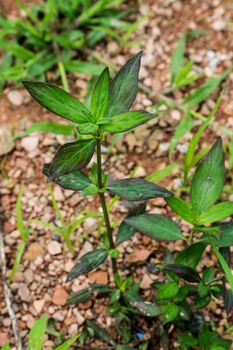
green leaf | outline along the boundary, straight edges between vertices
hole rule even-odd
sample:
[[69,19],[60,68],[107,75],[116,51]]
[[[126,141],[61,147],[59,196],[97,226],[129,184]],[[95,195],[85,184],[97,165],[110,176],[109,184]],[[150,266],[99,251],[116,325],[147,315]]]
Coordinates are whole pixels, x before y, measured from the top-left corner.
[[189,207],[185,201],[180,198],[174,196],[172,197],[166,199],[166,200],[169,206],[182,218],[186,221],[190,223],[194,223],[193,215],[192,211]]
[[83,104],[77,99],[62,89],[53,85],[41,82],[36,82],[22,81],[25,87],[36,101],[44,107],[50,111],[64,118],[80,124],[91,122],[93,118],[91,114]]
[[172,84],[174,83],[177,78],[178,75],[183,68],[185,64],[185,56],[184,58],[185,52],[186,38],[186,34],[184,34],[179,40],[177,44],[176,48],[172,55],[171,62],[171,80]]
[[116,346],[115,342],[112,338],[107,332],[94,322],[89,320],[87,320],[87,327],[92,329],[93,330],[96,337],[110,345],[114,347]]
[[138,86],[138,78],[142,53],[141,51],[130,59],[127,62],[120,70],[113,79],[110,84],[110,91],[109,106],[106,115],[109,117],[128,111],[132,105],[136,97]]
[[90,299],[92,295],[92,288],[85,288],[73,294],[68,298],[67,303],[69,305],[77,305],[86,301]]
[[57,350],[68,350],[70,347],[71,346],[74,344],[79,337],[79,335],[75,335],[77,336],[74,336],[71,338],[67,340],[63,343],[54,349]]
[[119,114],[113,116],[109,119],[101,121],[101,119],[99,122],[104,131],[106,131],[114,133],[122,133],[130,130],[133,129],[138,126],[145,123],[151,119],[155,117],[155,115],[144,111],[128,111],[130,112],[126,112]]
[[220,245],[223,247],[231,247],[229,246],[233,245],[233,221],[228,222],[230,223],[222,224],[221,227],[221,232]]
[[188,172],[189,170],[193,164],[194,154],[196,149],[198,145],[198,143],[203,133],[215,115],[218,109],[222,99],[222,94],[221,94],[218,99],[213,109],[209,115],[206,119],[201,125],[198,130],[193,136],[189,144],[188,150],[185,156],[185,166],[187,170]]
[[175,263],[183,265],[188,266],[194,269],[196,268],[202,256],[205,249],[206,245],[201,242],[199,242],[191,245],[187,248],[180,252],[175,259]]
[[46,315],[42,315],[34,324],[30,331],[28,341],[28,350],[41,350],[43,346],[43,340],[46,330],[46,326],[47,320]]
[[10,350],[10,347],[9,342],[5,343],[1,348],[1,350]]
[[92,139],[88,140],[81,140],[73,142],[68,143],[64,145],[59,149],[51,163],[48,170],[48,174],[49,180],[53,180],[63,175],[65,175],[81,169],[85,167],[90,161],[93,155],[96,145],[96,141]]
[[169,299],[174,297],[179,291],[179,286],[177,282],[176,281],[172,281],[165,284],[160,287],[159,288],[157,294],[157,298],[160,299]]
[[96,121],[102,118],[103,118],[108,107],[109,97],[109,87],[110,79],[109,72],[108,68],[105,68],[105,69],[102,73],[98,79],[91,97],[91,111]]
[[145,301],[135,301],[134,303],[133,301],[131,305],[135,307],[139,312],[141,314],[147,317],[153,317],[157,316],[161,314],[161,310],[159,306],[153,303]]
[[169,218],[162,215],[152,214],[145,214],[133,217],[125,218],[125,222],[139,231],[148,236],[155,239],[162,240],[179,240],[179,239],[183,240],[184,238],[180,229],[175,222],[174,222]]
[[171,322],[177,318],[179,314],[180,310],[178,306],[177,305],[173,303],[170,303],[163,308],[164,324],[170,323]]
[[46,121],[42,122],[34,123],[31,126],[21,133],[15,136],[15,138],[19,138],[24,137],[31,134],[35,132],[49,133],[68,136],[73,134],[74,132],[74,127],[70,125],[61,124],[51,121]]
[[68,274],[67,281],[71,281],[76,278],[91,271],[95,269],[107,259],[108,254],[107,250],[103,249],[97,249],[95,250],[90,252],[84,255],[80,258],[79,262],[75,264],[75,265]]
[[113,181],[107,185],[107,189],[111,192],[129,201],[139,201],[146,200],[152,198],[159,198],[157,197],[164,198],[171,197],[172,193],[164,188],[154,184],[146,180],[142,179],[129,178],[125,179]]
[[193,124],[194,125],[192,116],[191,116],[189,111],[187,111],[183,118],[176,128],[174,136],[172,137],[169,149],[169,159],[171,159],[175,148],[180,139],[189,131],[193,128]]
[[198,105],[202,102],[206,100],[216,89],[220,84],[228,75],[226,72],[222,74],[217,76],[214,76],[210,78],[205,82],[203,86],[197,89],[189,96],[184,100],[184,104],[191,108]]
[[24,241],[20,243],[17,249],[16,257],[15,258],[14,263],[10,276],[10,281],[13,281],[14,278],[17,271],[18,271],[22,257],[24,253],[26,246],[26,241],[25,243]]
[[[60,186],[65,189],[76,191],[79,191],[84,189],[88,186],[89,186],[91,182],[87,175],[86,175],[81,171],[76,171],[71,173],[57,177],[54,181],[55,182]],[[43,168],[43,173],[47,176],[49,176],[49,170],[50,164],[45,164]]]
[[222,142],[219,137],[208,153],[205,159],[201,162],[197,168],[193,177],[191,187],[190,194],[193,210],[196,215],[200,214],[213,205],[220,195],[222,191],[224,183],[224,155],[222,146]]
[[215,277],[215,271],[213,267],[208,267],[210,268],[206,268],[203,272],[202,277],[205,284],[207,284],[213,281]]
[[233,202],[227,201],[226,201],[213,206],[206,210],[207,211],[202,212],[198,220],[198,224],[205,225],[205,224],[209,224],[215,222],[220,221],[232,215],[233,213]]
[[19,194],[18,195],[16,205],[16,222],[18,230],[19,230],[22,241],[26,243],[27,242],[28,234],[28,230],[24,223],[23,219],[22,206],[22,200],[23,190],[23,186],[20,186]]
[[150,182],[158,183],[166,177],[172,174],[173,170],[174,170],[180,167],[180,164],[176,163],[174,163],[167,166],[160,170],[157,170],[153,173],[147,177],[147,180],[152,181]]
[[192,268],[191,267],[179,264],[166,264],[161,268],[166,272],[170,272],[189,282],[194,283],[198,283],[200,280],[200,278],[197,272]]
[[[123,221],[120,226],[116,236],[115,244],[116,246],[131,238],[136,232],[136,229],[133,227],[129,225],[124,221]],[[146,207],[145,203],[141,204],[135,209],[133,210],[132,211],[127,217],[131,217],[139,215],[145,213]]]
[[99,128],[98,125],[97,125],[93,123],[85,123],[83,124],[79,124],[77,127],[77,129],[80,135],[81,134],[85,135],[87,134],[96,135]]

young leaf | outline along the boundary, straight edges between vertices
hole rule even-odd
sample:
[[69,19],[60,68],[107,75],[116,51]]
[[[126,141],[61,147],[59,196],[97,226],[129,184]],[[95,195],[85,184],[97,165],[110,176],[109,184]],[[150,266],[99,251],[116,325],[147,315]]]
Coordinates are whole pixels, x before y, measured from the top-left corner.
[[188,110],[179,124],[176,128],[174,136],[172,137],[169,149],[169,159],[171,159],[175,148],[180,139],[189,131],[192,129],[194,124],[192,116],[191,116],[189,111]]
[[166,272],[170,272],[189,282],[194,283],[198,283],[200,280],[200,278],[197,272],[192,268],[184,265],[178,264],[166,264],[161,268]]
[[185,64],[185,57],[184,59],[186,40],[186,35],[184,34],[179,40],[177,44],[176,48],[172,55],[171,66],[171,80],[172,84],[174,83],[177,78],[178,75],[183,68]]
[[110,117],[124,112],[128,111],[132,105],[136,97],[138,86],[138,78],[142,53],[141,51],[130,59],[127,62],[120,70],[113,79],[110,84],[110,91],[109,106],[106,112],[106,116]]
[[147,317],[153,317],[157,316],[161,314],[161,310],[159,306],[153,303],[144,301],[136,301],[132,303],[132,307],[133,305],[140,313],[141,314]]
[[[130,112],[126,112],[116,115],[112,116],[110,119],[104,120],[103,121],[101,126],[105,132],[106,131],[114,133],[122,133],[130,130],[140,125],[145,123],[151,119],[155,117],[155,115],[144,111],[128,111]],[[101,120],[99,122],[101,125]]]
[[71,281],[76,278],[91,271],[95,269],[107,259],[108,254],[107,250],[103,249],[97,249],[95,250],[90,252],[84,255],[80,258],[79,262],[75,264],[75,265],[68,274],[67,281]]
[[65,175],[81,169],[87,165],[91,159],[95,149],[96,141],[92,139],[88,140],[81,140],[65,144],[59,149],[51,163],[48,170],[48,174],[49,180],[53,180],[63,175]]
[[91,123],[87,122],[89,123],[79,124],[77,125],[77,129],[80,135],[84,134],[83,135],[87,134],[96,135],[97,132],[99,127],[95,123]]
[[[123,221],[120,226],[116,236],[115,244],[116,246],[120,244],[129,239],[135,234],[136,230],[135,228],[129,225],[124,221]],[[146,209],[146,205],[144,203],[142,204],[141,204],[128,215],[127,217],[133,217],[142,214],[144,214]]]
[[221,139],[219,137],[208,153],[205,159],[201,162],[197,168],[193,177],[191,187],[190,194],[193,210],[195,215],[199,215],[204,211],[212,206],[218,198],[222,191],[224,183],[224,156]]
[[229,246],[233,245],[233,221],[228,222],[230,223],[222,224],[221,227],[221,232],[220,245],[223,247],[231,247]]
[[198,220],[198,224],[203,225],[210,224],[214,222],[220,221],[232,215],[233,215],[233,202],[227,201],[226,201],[213,206],[206,210],[207,211],[202,212]]
[[201,242],[199,242],[193,244],[179,253],[176,258],[175,261],[176,264],[179,264],[183,265],[188,266],[194,269],[196,268],[200,260],[205,249],[206,245]]
[[74,336],[71,338],[67,340],[55,348],[55,350],[66,350],[70,349],[70,346],[74,344],[79,337],[79,335],[75,335],[77,336]]
[[184,100],[184,104],[191,108],[198,105],[209,97],[211,93],[215,91],[216,89],[220,84],[228,75],[228,73],[223,73],[223,74],[216,76],[214,76],[208,79],[203,86],[197,89],[189,96]]
[[166,177],[172,174],[173,170],[174,170],[180,167],[180,164],[176,163],[174,163],[167,166],[160,170],[157,170],[153,173],[147,177],[147,180],[152,181],[150,182],[158,183]]
[[114,347],[116,346],[115,342],[112,338],[107,332],[94,322],[89,320],[87,320],[87,324],[88,328],[91,328],[94,332],[95,336],[101,340]]
[[160,287],[159,287],[157,295],[158,300],[159,299],[169,299],[174,297],[179,291],[179,286],[177,282],[176,281],[172,281],[165,284]]
[[43,342],[43,338],[45,334],[46,329],[46,325],[47,321],[46,315],[42,315],[34,324],[30,331],[28,341],[28,350],[42,350]]
[[163,308],[164,324],[170,323],[178,317],[180,311],[179,306],[173,303],[169,303]]
[[170,207],[182,218],[186,221],[190,223],[194,223],[193,213],[185,201],[180,198],[173,196],[171,197],[166,199],[167,202]]
[[44,107],[50,111],[66,119],[70,120],[75,123],[82,123],[80,124],[91,122],[94,120],[91,114],[83,104],[77,99],[62,89],[53,85],[41,82],[36,82],[22,81],[25,87],[36,101]]
[[139,231],[148,236],[155,239],[162,240],[179,240],[179,239],[183,240],[184,238],[180,229],[177,224],[167,217],[162,215],[152,214],[145,214],[133,217],[125,218],[125,222]]
[[110,79],[109,72],[108,68],[105,68],[105,69],[102,73],[98,79],[91,97],[91,110],[93,117],[94,115],[95,120],[98,120],[104,117],[106,110],[108,106],[109,98],[109,87]]
[[[58,177],[53,181],[57,183],[57,184],[65,189],[76,191],[80,191],[84,189],[88,186],[89,186],[91,182],[87,175],[86,175],[81,171],[76,171],[71,173],[64,175]],[[44,175],[49,176],[49,170],[50,164],[45,164],[43,168],[43,173]]]
[[142,179],[128,178],[130,179],[125,179],[113,181],[107,185],[107,189],[111,192],[129,201],[140,201],[159,197],[164,198],[171,197],[172,193],[164,188],[154,184],[146,180]]

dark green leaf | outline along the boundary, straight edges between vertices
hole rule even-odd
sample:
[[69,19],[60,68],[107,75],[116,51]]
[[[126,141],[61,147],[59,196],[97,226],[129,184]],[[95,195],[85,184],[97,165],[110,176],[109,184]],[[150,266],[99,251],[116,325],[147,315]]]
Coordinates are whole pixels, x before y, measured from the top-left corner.
[[182,233],[176,223],[167,217],[162,215],[152,214],[145,214],[125,219],[125,222],[136,229],[152,238],[162,240],[173,240],[184,239]]
[[175,281],[171,282],[169,282],[165,284],[160,287],[159,287],[157,295],[158,300],[159,299],[166,299],[173,298],[179,291],[179,286],[177,282]]
[[167,202],[172,209],[182,218],[186,221],[190,223],[194,223],[193,219],[193,215],[192,210],[191,210],[186,202],[180,198],[173,196],[171,197],[166,199]]
[[210,268],[206,268],[203,272],[202,277],[205,284],[208,283],[212,282],[214,279],[215,275],[215,271],[213,267],[208,267]]
[[132,111],[126,112],[119,114],[113,116],[109,119],[100,120],[99,122],[104,131],[106,131],[114,133],[122,133],[130,130],[133,129],[138,126],[147,122],[151,119],[155,117],[156,115],[143,111],[138,110],[140,111]]
[[220,243],[222,247],[231,247],[229,246],[233,245],[233,221],[228,222],[230,223],[222,224],[221,227],[221,236]]
[[138,86],[138,78],[142,53],[141,51],[130,59],[127,62],[120,70],[113,79],[110,84],[110,92],[109,107],[106,113],[106,115],[110,117],[120,113],[128,111],[132,105],[136,97]]
[[67,303],[69,305],[77,305],[86,301],[90,299],[92,295],[92,288],[85,288],[87,289],[83,289],[73,294],[68,298]]
[[200,214],[213,205],[218,198],[222,191],[224,183],[224,156],[221,139],[219,137],[213,146],[208,153],[206,157],[199,165],[196,170],[192,180],[190,195],[193,209],[195,214],[198,215]]
[[114,347],[116,346],[115,342],[112,338],[107,332],[94,322],[89,320],[87,320],[87,326],[93,330],[96,337]]
[[216,89],[220,84],[228,75],[228,73],[224,73],[218,76],[214,76],[208,79],[203,86],[197,89],[189,96],[185,99],[184,104],[191,108],[199,104],[207,99],[211,93],[215,91]]
[[193,269],[191,267],[179,264],[167,264],[163,266],[163,270],[167,272],[170,272],[175,274],[187,281],[193,283],[199,282],[200,280],[200,278],[197,272]]
[[105,261],[108,255],[108,254],[107,250],[103,249],[97,249],[95,250],[90,252],[81,257],[78,263],[76,263],[69,273],[66,281],[70,281],[97,268],[97,267]]
[[125,199],[129,201],[140,201],[158,197],[165,198],[173,196],[171,192],[162,187],[143,179],[128,178],[128,179],[113,181],[107,185],[107,189],[120,197]]
[[153,317],[157,316],[161,314],[161,310],[159,306],[153,303],[144,301],[134,301],[136,302],[132,302],[132,306],[134,306],[139,312],[141,314],[148,317]]
[[228,314],[232,311],[233,307],[233,291],[225,286],[224,286],[223,290],[223,294],[224,308],[227,314]]
[[108,106],[109,98],[109,84],[110,80],[109,71],[107,67],[102,73],[96,83],[91,99],[91,111],[96,121],[104,117],[106,110]]
[[188,266],[194,269],[196,268],[200,260],[205,249],[206,245],[200,242],[193,244],[179,253],[176,258],[175,261],[176,264],[180,264],[183,265]]
[[[55,182],[60,186],[64,188],[69,190],[78,191],[82,190],[88,186],[91,182],[87,175],[86,175],[81,171],[78,171],[64,175],[61,176],[55,179]],[[43,168],[43,173],[47,176],[49,176],[49,172],[48,172],[50,165],[51,164],[45,164]]]
[[121,313],[119,314],[118,314],[115,321],[115,325],[117,332],[118,336],[119,334],[120,336],[127,345],[130,341],[132,332],[131,327],[131,319],[122,313]]
[[77,99],[62,89],[53,85],[41,82],[36,82],[22,81],[25,87],[36,101],[44,107],[54,113],[64,118],[72,121],[76,123],[82,123],[80,124],[91,122],[93,118],[91,114],[83,104]]
[[68,143],[62,146],[55,155],[54,159],[52,161],[48,170],[48,174],[49,180],[53,180],[63,175],[68,174],[81,169],[87,165],[90,161],[94,152],[96,144],[96,140],[90,139],[92,140],[81,140],[74,142]]
[[213,223],[214,222],[220,221],[232,215],[233,213],[233,202],[227,201],[226,201],[213,206],[201,213],[201,214],[198,220],[198,224],[204,225]]
[[177,305],[173,303],[170,303],[163,308],[164,323],[166,324],[171,322],[177,318],[179,314],[180,310],[178,306]]
[[[136,230],[135,228],[129,225],[124,221],[123,221],[120,226],[116,236],[115,244],[118,245],[129,239],[135,234]],[[139,215],[145,213],[146,207],[145,203],[141,204],[130,213],[127,217],[131,217]]]
[[210,303],[211,299],[211,295],[210,294],[206,294],[208,295],[201,297],[203,296],[197,296],[195,300],[195,305],[197,309],[201,309],[205,307]]

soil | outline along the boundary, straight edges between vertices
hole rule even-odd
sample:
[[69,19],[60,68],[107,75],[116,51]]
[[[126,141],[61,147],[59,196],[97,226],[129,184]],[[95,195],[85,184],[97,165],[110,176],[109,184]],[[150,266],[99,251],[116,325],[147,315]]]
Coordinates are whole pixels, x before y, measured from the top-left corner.
[[[8,274],[12,268],[17,248],[21,241],[16,223],[15,206],[21,183],[23,186],[22,205],[25,223],[29,223],[29,236],[26,250],[20,268],[10,286],[13,296],[13,307],[17,317],[23,341],[26,345],[28,333],[34,322],[44,312],[55,319],[57,329],[68,338],[80,332],[86,319],[96,320],[114,336],[113,319],[106,314],[106,301],[101,298],[85,303],[78,307],[71,308],[65,304],[68,294],[82,289],[94,281],[101,281],[112,286],[110,262],[87,276],[83,276],[71,283],[65,283],[67,274],[80,255],[99,245],[97,226],[98,217],[77,227],[72,237],[75,248],[74,255],[69,252],[62,238],[55,233],[32,222],[35,218],[59,225],[49,194],[47,179],[40,173],[44,163],[51,160],[57,147],[66,141],[65,137],[45,134],[34,134],[27,137],[17,139],[13,150],[7,155],[0,158],[1,180],[0,184],[1,204],[0,214],[3,221],[3,227]],[[205,29],[209,33],[194,40],[188,42],[187,54],[202,71],[206,77],[221,73],[232,67],[233,57],[233,1],[169,0],[147,0],[139,2],[139,16],[146,15],[146,19],[140,26],[138,32],[133,35],[133,40],[140,43],[122,49],[114,42],[98,46],[96,50],[106,59],[120,66],[133,54],[142,49],[144,50],[140,80],[152,93],[139,92],[134,107],[136,109],[150,109],[160,97],[163,89],[169,88],[171,55],[179,38],[189,29]],[[168,153],[169,142],[182,115],[178,110],[174,110],[133,132],[122,136],[114,145],[110,138],[105,141],[111,152],[106,153],[107,149],[103,149],[104,166],[113,178],[123,178],[136,169],[136,176],[143,177],[156,171],[169,164]],[[148,285],[161,278],[148,273],[146,267],[146,262],[158,262],[162,260],[165,252],[168,248],[174,255],[182,249],[183,245],[180,241],[168,243],[153,241],[138,234],[120,247],[121,255],[119,259],[120,272],[123,277],[132,274],[141,285],[145,298],[152,299],[154,291]],[[13,130],[16,135],[34,122],[48,120],[63,121],[47,112],[34,102],[21,86],[17,87],[21,102],[16,105],[9,94],[17,88],[9,84],[0,98],[0,125]],[[233,75],[231,71],[224,85],[224,95],[213,124],[205,133],[201,141],[202,148],[215,141],[216,136],[221,136],[225,145],[229,144],[228,136],[221,130],[223,126],[232,132],[233,122]],[[69,191],[53,186],[55,196],[66,223],[85,209],[101,212],[98,197],[82,197]],[[232,323],[232,315],[226,316],[222,304],[215,300],[206,308],[205,321],[215,321],[218,331],[227,338],[231,338],[232,333],[227,332],[227,323]],[[4,298],[2,284],[0,280],[0,346],[4,343],[3,339],[9,339],[14,350],[14,340]],[[75,74],[68,77],[74,95],[83,100],[86,94],[85,87],[88,76]],[[180,141],[175,151],[174,160],[182,165],[184,156],[183,152],[200,122],[196,120],[195,128]],[[176,218],[174,214],[166,205],[165,201],[156,199],[148,202],[148,210],[154,213],[167,214],[172,218]],[[182,166],[160,183],[175,192],[179,191]],[[159,325],[154,321],[139,324],[144,335],[155,334],[157,343],[153,349],[162,349],[156,334]],[[121,221],[127,212],[126,204],[118,201],[112,211],[112,219]],[[199,112],[206,116],[212,108],[220,90],[217,90],[200,108]],[[17,14],[15,2],[1,0],[0,4],[6,13],[13,15]],[[216,258],[207,250],[199,268],[216,264]],[[54,337],[46,336],[43,350],[52,349],[56,341]],[[186,95],[187,91],[183,90],[174,97],[178,101]],[[144,262],[136,253],[136,259],[133,253],[145,250]],[[188,235],[189,227],[182,222],[182,229]],[[97,340],[93,345],[94,349],[103,346]],[[214,54],[217,64],[213,67],[211,60]],[[167,330],[173,340],[172,329]],[[174,343],[170,343],[168,349],[174,348]],[[229,200],[233,200],[232,192]]]

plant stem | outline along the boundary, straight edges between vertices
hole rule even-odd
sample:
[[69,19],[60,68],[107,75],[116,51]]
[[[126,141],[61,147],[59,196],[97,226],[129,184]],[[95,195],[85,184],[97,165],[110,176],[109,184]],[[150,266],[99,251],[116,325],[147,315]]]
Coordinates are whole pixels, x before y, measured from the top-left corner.
[[[108,211],[104,194],[105,193],[99,192],[99,196],[103,212],[105,223],[109,245],[111,249],[115,249],[115,245],[113,240],[112,229],[109,218]],[[102,181],[102,171],[101,152],[101,144],[99,140],[97,142],[97,167],[98,185],[98,189],[102,189],[103,186]],[[117,266],[116,259],[112,258],[112,265],[114,276],[118,275],[118,270]]]
[[64,90],[67,90],[65,91],[69,92],[69,86],[66,73],[65,70],[64,65],[62,61],[58,61],[58,66],[62,82],[62,83]]

